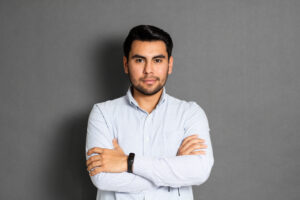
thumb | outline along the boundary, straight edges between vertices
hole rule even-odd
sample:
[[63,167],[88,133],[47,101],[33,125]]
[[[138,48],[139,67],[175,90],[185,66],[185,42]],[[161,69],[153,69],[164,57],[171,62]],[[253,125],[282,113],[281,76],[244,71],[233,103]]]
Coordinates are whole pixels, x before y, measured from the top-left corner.
[[113,140],[113,144],[114,148],[119,148],[119,144],[118,143],[117,138],[114,138]]

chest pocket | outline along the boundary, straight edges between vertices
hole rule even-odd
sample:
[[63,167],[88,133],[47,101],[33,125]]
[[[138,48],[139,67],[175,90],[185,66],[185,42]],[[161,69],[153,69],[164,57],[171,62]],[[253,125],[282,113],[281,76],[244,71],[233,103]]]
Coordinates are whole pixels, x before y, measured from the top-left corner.
[[184,133],[184,130],[172,130],[174,131],[169,131],[165,133],[164,138],[165,136],[165,155],[168,156],[176,156],[178,150],[181,144]]

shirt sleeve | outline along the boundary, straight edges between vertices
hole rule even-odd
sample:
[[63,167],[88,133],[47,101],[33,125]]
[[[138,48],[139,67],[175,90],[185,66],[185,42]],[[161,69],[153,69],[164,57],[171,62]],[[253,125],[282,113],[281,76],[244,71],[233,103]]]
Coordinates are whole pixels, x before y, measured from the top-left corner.
[[[126,172],[118,173],[112,173],[102,172],[90,177],[92,182],[94,186],[101,190],[120,192],[125,192],[136,193],[156,187],[153,183],[145,178],[138,175]],[[108,127],[104,116],[99,105],[95,104],[92,109],[89,116],[87,129],[86,146],[85,153],[87,161],[89,157],[97,154],[92,154],[89,156],[87,156],[87,153],[90,148],[97,147],[111,149],[113,149],[112,139],[114,138],[112,133],[110,132]]]
[[205,149],[206,153],[205,155],[188,155],[156,158],[152,157],[147,157],[139,155],[135,155],[133,166],[133,173],[137,174],[150,180],[158,186],[166,186],[177,187],[193,185],[199,185],[204,183],[208,178],[211,172],[214,163],[214,159],[211,141],[209,133],[210,129],[206,115],[202,108],[195,102],[191,101],[189,104],[189,111],[185,119],[186,119],[184,123],[185,135],[183,139],[189,135],[198,134],[198,137],[205,140],[205,143],[208,147]]

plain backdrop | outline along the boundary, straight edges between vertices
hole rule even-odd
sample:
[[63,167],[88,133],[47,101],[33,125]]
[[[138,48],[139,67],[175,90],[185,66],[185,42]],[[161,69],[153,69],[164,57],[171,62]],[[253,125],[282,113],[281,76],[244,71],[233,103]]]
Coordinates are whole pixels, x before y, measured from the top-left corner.
[[196,101],[206,112],[209,122],[215,159],[215,163],[210,178],[202,185],[193,187],[195,200],[279,200],[283,199],[294,200],[300,199],[300,136],[299,132],[300,116],[300,47],[299,43],[300,27],[300,0],[206,0],[184,1],[162,0],[141,1],[135,0],[81,0],[28,0],[24,1],[0,0],[0,7],[0,143],[0,199],[7,200],[54,200],[95,200],[96,189],[92,184],[86,170],[84,154],[87,120],[93,104],[125,95],[129,82],[122,66],[122,43],[131,27],[141,24],[150,24],[160,27],[170,33],[174,42],[174,68],[166,85],[167,93],[180,99]]

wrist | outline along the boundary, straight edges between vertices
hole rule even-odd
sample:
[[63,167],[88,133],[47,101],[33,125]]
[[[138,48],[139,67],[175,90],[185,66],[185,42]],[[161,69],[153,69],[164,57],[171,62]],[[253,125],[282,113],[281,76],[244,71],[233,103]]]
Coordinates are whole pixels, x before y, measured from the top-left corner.
[[128,155],[125,155],[123,161],[124,165],[123,163],[124,168],[124,172],[127,172],[128,170]]

